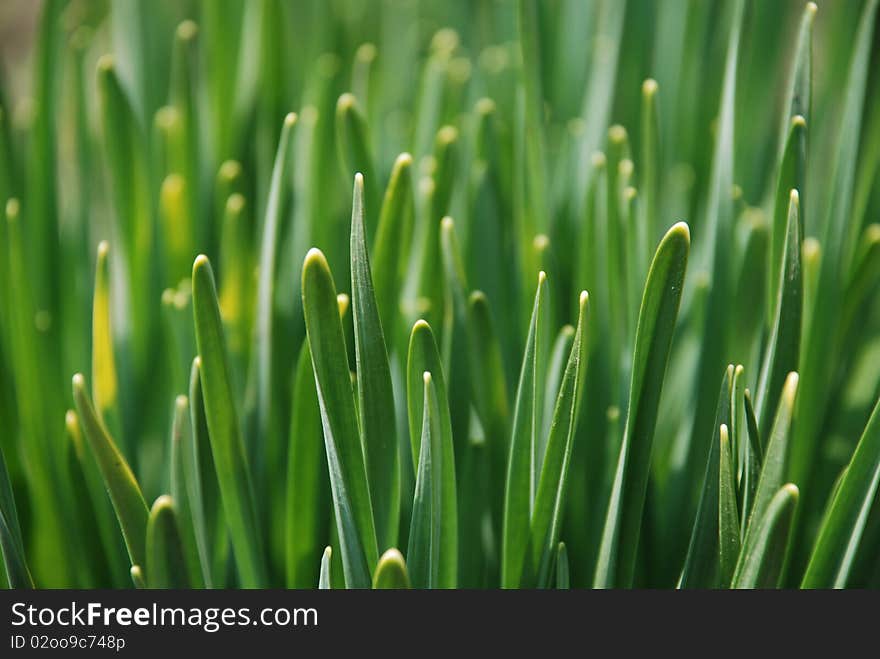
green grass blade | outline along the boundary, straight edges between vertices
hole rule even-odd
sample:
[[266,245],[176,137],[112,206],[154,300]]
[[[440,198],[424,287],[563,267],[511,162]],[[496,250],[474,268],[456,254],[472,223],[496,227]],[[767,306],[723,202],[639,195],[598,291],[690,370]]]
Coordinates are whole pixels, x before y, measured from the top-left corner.
[[[770,433],[755,496],[755,501],[751,510],[742,513],[749,516],[748,528],[752,526],[755,520],[760,520],[771,500],[783,483],[791,436],[791,428],[796,397],[798,389],[799,378],[797,373],[793,372],[788,374],[783,387],[772,429]],[[749,540],[749,531],[746,532],[745,543]]]
[[543,271],[539,274],[537,289],[522,364],[514,409],[505,494],[502,557],[502,587],[515,588],[519,585],[527,549],[536,485],[533,478],[536,447],[537,415],[536,403],[538,343],[546,301],[546,276]]
[[796,190],[791,190],[785,241],[783,249],[784,258],[777,266],[779,273],[779,282],[774,321],[759,379],[757,396],[758,432],[763,437],[769,432],[776,401],[776,392],[780,392],[788,373],[798,370],[800,340],[801,336],[803,295],[803,279],[800,260],[802,252],[799,213],[799,198]]
[[740,524],[737,506],[736,478],[734,472],[733,454],[727,426],[722,424],[720,428],[719,469],[719,504],[718,517],[720,557],[720,567],[721,587],[726,588],[731,582],[740,550]]
[[321,558],[318,585],[318,589],[331,589],[331,571],[332,549],[329,545],[324,550]]
[[846,588],[848,578],[867,524],[867,520],[880,483],[880,402],[878,402],[859,441],[854,454],[836,491],[822,525],[801,585],[804,588]]
[[201,377],[201,357],[193,358],[189,383],[189,397],[191,420],[190,446],[184,455],[187,472],[192,475],[187,481],[188,491],[200,555],[206,556],[210,567],[211,579],[206,581],[209,587],[220,587],[225,580],[219,578],[225,572],[229,541],[223,514],[216,469],[212,452],[205,409]]
[[577,328],[566,367],[559,390],[535,499],[530,531],[530,563],[524,570],[524,577],[534,578],[538,587],[550,587],[551,571],[560,535],[568,481],[568,474],[586,366],[588,295],[586,291],[582,291],[579,297],[579,308]]
[[194,262],[192,277],[193,301],[196,335],[200,364],[201,384],[210,442],[226,521],[242,585],[248,588],[262,587],[266,584],[265,564],[249,469],[232,384],[213,272],[208,258],[201,254]]
[[[807,128],[804,118],[798,115],[791,119],[791,123],[783,154],[777,181],[773,212],[773,218],[768,276],[767,318],[772,320],[775,316],[779,288],[782,283],[780,265],[785,260],[785,246],[791,235],[788,222],[791,211],[791,190],[797,190],[801,195],[805,187],[806,171],[806,150]],[[799,198],[797,217],[799,238],[804,236],[804,219]]]
[[179,533],[188,572],[188,581],[194,588],[204,588],[206,583],[210,583],[210,564],[206,554],[200,554],[196,537],[195,513],[189,495],[191,488],[189,482],[195,475],[191,469],[192,462],[186,460],[186,455],[192,448],[192,430],[189,411],[189,402],[186,396],[180,395],[175,400],[171,437],[170,495],[176,505],[176,514],[179,525]]
[[[272,172],[260,246],[253,353],[256,357],[254,382],[257,387],[253,395],[256,433],[249,454],[252,460],[265,461],[271,434],[276,430],[272,425],[273,362],[275,358],[273,342],[273,326],[275,298],[276,264],[281,242],[280,235],[286,192],[290,186],[290,173],[292,132],[297,121],[297,114],[291,113],[284,118]],[[255,465],[258,476],[262,475],[264,466],[259,461]]]
[[363,203],[367,213],[373,216],[379,211],[378,192],[378,180],[372,152],[370,145],[366,119],[354,95],[346,92],[339,97],[336,107],[336,140],[339,153],[339,161],[342,166],[345,179],[349,181],[359,172],[365,178]]
[[786,484],[772,497],[748,545],[744,545],[732,582],[732,588],[742,589],[757,588],[773,588],[778,587],[785,559],[793,518],[799,495],[797,487],[792,484]]
[[[457,586],[458,538],[458,522],[456,477],[452,430],[446,384],[442,364],[432,330],[425,321],[419,320],[413,327],[409,344],[407,368],[407,399],[410,436],[421,438],[422,421],[424,417],[424,372],[431,373],[434,391],[436,395],[439,421],[439,445],[435,448],[433,459],[440,464],[440,500],[441,520],[438,588],[453,588]],[[413,456],[417,470],[420,457],[420,445],[413,443]]]
[[441,488],[442,478],[442,443],[437,397],[431,374],[426,371],[423,375],[424,383],[424,394],[422,432],[418,464],[407,554],[412,581],[415,588],[437,588],[439,583],[441,522],[443,517]]
[[295,373],[288,455],[286,523],[287,542],[286,581],[289,588],[311,588],[318,577],[318,554],[328,534],[329,516],[327,512],[330,488],[327,473],[326,455],[323,446],[321,418],[309,345],[306,340],[301,350]]
[[408,589],[411,587],[406,565],[403,557],[398,549],[392,548],[385,551],[380,558],[373,577],[373,589]]
[[570,571],[568,553],[564,542],[560,542],[558,545],[556,561],[556,590],[566,590],[570,588]]
[[745,533],[748,520],[747,511],[752,509],[762,466],[764,457],[756,419],[749,389],[745,389],[743,394],[744,406],[748,442],[745,452],[745,462],[743,467],[740,485],[741,494],[740,499],[741,503],[740,508],[741,538]]
[[146,589],[147,587],[146,581],[144,577],[143,571],[141,567],[136,565],[132,565],[130,569],[130,577],[133,584],[136,589]]
[[179,521],[172,497],[164,494],[156,500],[150,512],[146,535],[147,560],[146,565],[146,584],[149,589],[190,588],[190,583],[184,547],[179,528]]
[[721,426],[729,425],[731,412],[730,406],[735,370],[732,364],[727,366],[723,378],[716,408],[714,426],[701,496],[681,577],[679,581],[679,588],[706,588],[717,587],[719,576],[719,536],[720,468],[719,443],[714,439],[719,436]]
[[686,223],[677,223],[666,234],[658,246],[648,274],[640,310],[635,345],[627,418],[599,552],[594,581],[596,587],[630,587],[632,581],[647,483],[650,458],[658,407],[686,271],[691,234]]
[[73,378],[73,396],[83,430],[101,472],[119,522],[132,565],[145,565],[146,545],[146,534],[149,511],[140,488],[129,466],[98,417],[86,391],[85,380],[81,374],[76,374]]
[[377,541],[364,456],[359,434],[350,374],[345,356],[345,343],[334,281],[323,253],[313,248],[305,258],[302,275],[302,290],[304,313],[322,419],[323,430],[346,585],[351,588],[370,588],[371,574],[378,558]]
[[118,381],[114,355],[113,337],[111,329],[110,285],[109,262],[109,245],[105,240],[98,245],[93,304],[92,331],[92,374],[93,384],[92,393],[96,412],[109,430],[116,433],[121,430],[119,416]]
[[380,212],[373,249],[372,269],[376,301],[383,329],[388,333],[388,343],[393,343],[393,337],[399,310],[402,277],[409,254],[409,246],[413,228],[414,210],[412,171],[413,160],[411,154],[403,153],[398,156],[393,167]]
[[379,547],[382,551],[397,544],[400,497],[400,480],[394,399],[388,355],[381,321],[375,296],[366,242],[364,212],[364,178],[359,172],[354,178],[353,204],[350,241],[352,300],[355,344],[359,424],[373,509],[373,515]]
[[0,450],[0,552],[3,558],[6,574],[10,588],[34,588],[33,582],[25,560],[24,549],[17,512],[3,450]]

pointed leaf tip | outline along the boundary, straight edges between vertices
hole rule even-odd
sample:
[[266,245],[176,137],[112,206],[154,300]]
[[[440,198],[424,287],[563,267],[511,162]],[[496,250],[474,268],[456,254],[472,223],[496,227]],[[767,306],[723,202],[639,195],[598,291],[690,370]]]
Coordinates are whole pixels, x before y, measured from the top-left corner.
[[654,96],[658,92],[659,86],[656,80],[652,78],[648,78],[643,82],[642,89],[643,94],[648,97]]
[[297,114],[293,112],[289,112],[284,119],[284,127],[289,128],[293,126],[296,122],[298,118]]

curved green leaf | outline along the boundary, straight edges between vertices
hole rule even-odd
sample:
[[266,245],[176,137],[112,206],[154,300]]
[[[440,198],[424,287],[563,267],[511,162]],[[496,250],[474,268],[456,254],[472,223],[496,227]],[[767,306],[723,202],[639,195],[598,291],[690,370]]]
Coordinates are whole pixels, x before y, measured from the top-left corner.
[[698,507],[687,555],[678,586],[680,588],[709,588],[718,586],[719,568],[719,491],[720,477],[719,473],[720,458],[718,450],[720,445],[715,439],[720,432],[720,426],[729,424],[731,412],[730,405],[732,397],[735,369],[732,364],[727,366],[723,378],[716,408],[715,421],[700,501]]
[[875,499],[880,481],[880,401],[873,411],[843,477],[832,498],[830,508],[823,522],[801,585],[804,588],[841,588],[845,586],[867,523],[868,515]]
[[560,535],[568,481],[568,474],[586,367],[588,294],[583,290],[579,297],[578,321],[574,339],[559,390],[535,499],[530,529],[529,548],[529,564],[525,566],[523,573],[527,586],[533,578],[538,587],[550,587],[551,572]]
[[324,550],[321,560],[318,584],[318,589],[331,589],[331,571],[332,549],[329,545]]
[[668,231],[658,246],[648,274],[638,319],[626,424],[600,546],[594,581],[594,587],[629,587],[632,581],[647,483],[650,458],[657,413],[686,271],[690,242],[689,227],[680,221]]
[[407,553],[412,581],[415,588],[437,588],[439,583],[440,558],[443,509],[442,492],[442,436],[436,392],[430,372],[425,372],[423,376],[424,384],[424,397],[422,431]]
[[336,139],[339,157],[346,180],[351,180],[359,171],[366,178],[365,191],[365,207],[370,215],[379,212],[378,195],[378,180],[372,152],[369,142],[369,135],[366,119],[354,95],[350,93],[344,93],[339,97],[336,107]]
[[743,547],[731,587],[739,589],[778,587],[785,559],[793,518],[799,495],[798,488],[792,484],[786,484],[772,497],[760,521],[760,525],[753,531],[751,541]]
[[147,523],[149,512],[141,490],[128,464],[101,422],[98,418],[91,401],[86,393],[85,380],[81,373],[73,376],[73,396],[83,430],[101,472],[119,522],[132,565],[145,565],[145,560]]
[[193,301],[197,346],[200,357],[201,384],[209,436],[223,508],[242,584],[246,588],[261,588],[266,583],[265,564],[262,551],[262,539],[257,518],[249,468],[237,412],[213,272],[207,257],[201,255],[194,261],[192,279]]
[[23,542],[15,503],[4,456],[0,449],[0,552],[3,558],[6,574],[10,588],[34,588],[33,582],[25,560]]
[[394,399],[390,369],[382,325],[375,296],[366,241],[364,219],[364,178],[359,172],[354,178],[353,202],[350,241],[352,298],[360,437],[364,452],[377,540],[382,551],[397,544],[400,498],[400,480]]
[[721,579],[721,587],[727,588],[731,582],[740,550],[740,525],[737,503],[736,478],[734,472],[732,449],[727,426],[723,424],[720,426],[719,471],[719,504],[718,519]]
[[565,543],[561,541],[558,546],[556,561],[556,590],[566,590],[570,588],[570,574],[568,554]]
[[370,588],[371,574],[378,557],[376,534],[363,451],[359,434],[350,374],[345,356],[345,343],[334,281],[323,252],[312,248],[305,257],[302,274],[302,291],[305,320],[320,409],[344,573],[346,585],[351,588]]
[[184,548],[179,529],[178,517],[172,497],[163,494],[155,502],[150,512],[146,535],[146,586],[151,589],[189,588],[190,583]]
[[312,587],[317,577],[318,561],[317,553],[327,536],[329,520],[327,509],[330,489],[327,473],[326,455],[323,446],[321,418],[309,345],[306,339],[301,349],[295,373],[288,454],[286,524],[287,542],[286,565],[286,579],[288,588],[301,588]]
[[398,549],[392,548],[385,551],[385,553],[381,556],[373,577],[373,589],[407,589],[411,588],[406,565],[403,557]]
[[410,433],[413,444],[413,457],[417,471],[420,458],[420,445],[415,443],[415,438],[420,438],[425,411],[424,402],[424,372],[431,373],[437,401],[439,428],[439,441],[432,456],[434,461],[440,463],[440,500],[441,520],[438,588],[454,588],[457,584],[458,538],[458,524],[455,458],[453,446],[452,429],[446,385],[442,364],[432,330],[424,320],[419,320],[413,327],[409,343],[407,373],[407,399]]
[[542,271],[539,275],[531,319],[522,364],[515,403],[510,444],[505,495],[501,575],[502,587],[515,588],[519,586],[528,543],[536,485],[534,479],[536,454],[537,412],[536,408],[538,379],[537,372],[538,343],[546,301],[546,274]]

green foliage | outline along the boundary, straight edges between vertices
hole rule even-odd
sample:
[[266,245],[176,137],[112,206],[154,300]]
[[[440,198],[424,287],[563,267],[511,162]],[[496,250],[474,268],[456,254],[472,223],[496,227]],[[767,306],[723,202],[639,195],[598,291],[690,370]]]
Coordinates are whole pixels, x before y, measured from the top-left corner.
[[32,27],[5,24],[32,50],[4,49],[0,95],[0,362],[0,584],[13,587],[628,588],[880,587],[880,370],[880,122],[877,0],[844,3],[632,2],[415,0],[411,2],[50,1]]

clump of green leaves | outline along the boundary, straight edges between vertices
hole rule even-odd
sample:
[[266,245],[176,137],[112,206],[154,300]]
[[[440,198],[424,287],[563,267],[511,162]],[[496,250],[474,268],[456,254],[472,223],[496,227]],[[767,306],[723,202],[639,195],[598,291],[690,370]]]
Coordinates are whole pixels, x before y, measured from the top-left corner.
[[12,60],[0,85],[0,291],[0,582],[12,587],[571,588],[880,587],[880,302],[880,65],[877,44],[878,0],[860,0],[847,8],[744,1],[646,3],[511,0],[475,7],[471,2],[196,2],[46,0],[34,39],[30,85]]

